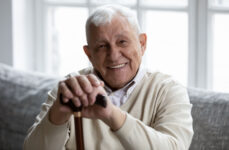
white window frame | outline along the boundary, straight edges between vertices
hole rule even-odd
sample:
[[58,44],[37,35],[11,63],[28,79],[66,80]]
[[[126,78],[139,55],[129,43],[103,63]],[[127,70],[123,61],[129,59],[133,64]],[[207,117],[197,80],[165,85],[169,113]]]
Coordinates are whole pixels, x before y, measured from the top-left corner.
[[[188,67],[188,87],[196,87],[201,88],[212,89],[213,80],[212,75],[213,74],[212,69],[213,65],[212,63],[213,59],[212,52],[212,21],[211,21],[213,13],[229,13],[229,9],[225,9],[214,7],[210,7],[208,3],[211,0],[188,0],[188,4],[187,7],[162,7],[140,6],[140,0],[137,0],[136,6],[131,7],[137,10],[137,16],[140,22],[140,26],[144,28],[143,20],[144,16],[143,10],[171,11],[182,12],[187,12],[188,16]],[[48,3],[43,0],[34,1],[36,5],[35,22],[35,27],[36,31],[35,36],[35,47],[34,51],[35,55],[35,70],[44,72],[48,72],[47,67],[47,63],[49,59],[47,53],[47,49],[45,41],[47,36],[45,35],[46,31],[46,26],[47,8],[51,6],[82,7],[87,7],[90,15],[92,8],[98,5],[91,4],[90,0],[89,0],[84,4],[71,4],[62,2],[54,3]],[[44,60],[42,62],[39,60]]]
[[191,86],[201,88],[209,89],[213,89],[213,34],[213,15],[216,13],[225,13],[229,14],[229,8],[224,8],[211,6],[210,4],[210,0],[189,0],[189,55],[189,81],[188,85]]
[[223,7],[211,6],[209,2],[208,7],[208,24],[209,24],[208,29],[209,33],[210,33],[208,41],[208,45],[209,47],[207,51],[208,51],[209,59],[208,63],[209,65],[209,82],[208,80],[209,86],[208,84],[209,89],[213,89],[213,61],[214,61],[213,54],[213,42],[214,44],[213,39],[213,16],[216,14],[225,14],[229,15],[229,6],[227,7]]

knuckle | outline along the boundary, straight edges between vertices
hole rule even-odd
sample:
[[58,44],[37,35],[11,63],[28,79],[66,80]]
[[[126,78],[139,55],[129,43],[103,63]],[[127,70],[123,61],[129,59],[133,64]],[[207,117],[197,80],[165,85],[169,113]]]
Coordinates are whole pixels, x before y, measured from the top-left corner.
[[60,93],[61,93],[66,97],[71,97],[72,95],[68,88],[67,88],[65,84],[61,84],[59,87],[59,89]]
[[58,84],[59,87],[64,85],[62,84],[65,84],[64,81],[60,81]]
[[80,98],[82,101],[86,101],[86,96],[87,98],[86,94],[82,94],[80,97]]
[[78,89],[76,91],[76,95],[78,96],[82,96],[83,94],[82,90]]
[[67,96],[71,93],[66,89],[64,89],[62,92],[63,95]]
[[72,84],[72,83],[74,80],[74,78],[72,77],[70,77],[64,81],[68,84]]
[[86,94],[82,94],[84,95],[80,96],[80,99],[83,104],[86,104],[87,102],[87,95]]
[[91,73],[90,75],[89,73],[88,78],[95,80],[98,78],[94,75],[92,74]]
[[87,80],[86,76],[82,75],[80,75],[79,78],[78,78],[80,83],[85,84],[86,81],[87,83],[88,78]]
[[65,83],[61,82],[59,85],[60,92],[61,90],[62,92],[65,88]]
[[89,85],[88,84],[85,88],[85,90],[87,93],[91,93],[92,91],[92,87]]
[[90,79],[91,84],[96,86],[100,84],[100,81],[99,80],[95,75],[91,74],[89,76],[88,74],[89,81]]
[[67,80],[68,84],[67,84],[71,91],[77,96],[81,96],[83,93],[81,88],[80,81],[79,81],[81,77],[77,76],[78,77],[72,77]]
[[78,82],[79,80],[79,83],[81,87],[86,93],[90,93],[92,90],[91,82],[89,80],[86,76],[80,76]]
[[81,104],[81,103],[77,97],[74,97],[73,99],[74,103],[76,106],[80,106]]
[[76,77],[78,80],[82,80],[83,76],[84,75],[78,75],[80,76],[76,76]]

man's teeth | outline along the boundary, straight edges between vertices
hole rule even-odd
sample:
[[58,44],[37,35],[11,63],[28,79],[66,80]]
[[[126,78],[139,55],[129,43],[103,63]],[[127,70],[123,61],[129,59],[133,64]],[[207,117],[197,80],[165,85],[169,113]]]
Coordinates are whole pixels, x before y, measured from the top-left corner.
[[124,64],[119,64],[121,65],[112,66],[109,68],[115,69],[120,68],[126,65]]

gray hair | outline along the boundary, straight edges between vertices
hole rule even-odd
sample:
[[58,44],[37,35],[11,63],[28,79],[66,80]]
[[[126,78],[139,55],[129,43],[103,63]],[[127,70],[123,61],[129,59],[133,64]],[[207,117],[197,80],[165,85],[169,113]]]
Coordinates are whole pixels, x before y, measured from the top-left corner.
[[89,27],[92,23],[93,24],[98,27],[98,26],[103,25],[107,23],[110,23],[114,16],[118,14],[119,14],[126,18],[128,22],[136,31],[139,34],[141,31],[137,18],[136,14],[130,9],[126,7],[119,5],[110,4],[108,5],[104,5],[96,8],[92,13],[87,20],[86,25],[86,31],[88,35]]

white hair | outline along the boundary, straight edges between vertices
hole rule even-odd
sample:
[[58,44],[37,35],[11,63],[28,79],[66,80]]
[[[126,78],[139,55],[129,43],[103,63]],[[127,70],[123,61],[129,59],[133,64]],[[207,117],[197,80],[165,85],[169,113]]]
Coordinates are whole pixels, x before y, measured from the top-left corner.
[[92,23],[93,24],[98,27],[98,26],[106,24],[111,22],[114,16],[118,14],[126,18],[129,24],[135,29],[138,34],[141,32],[139,24],[135,13],[130,9],[126,7],[120,5],[108,4],[109,5],[104,5],[96,8],[92,13],[87,20],[86,24],[86,28],[87,36],[88,36],[89,27]]

